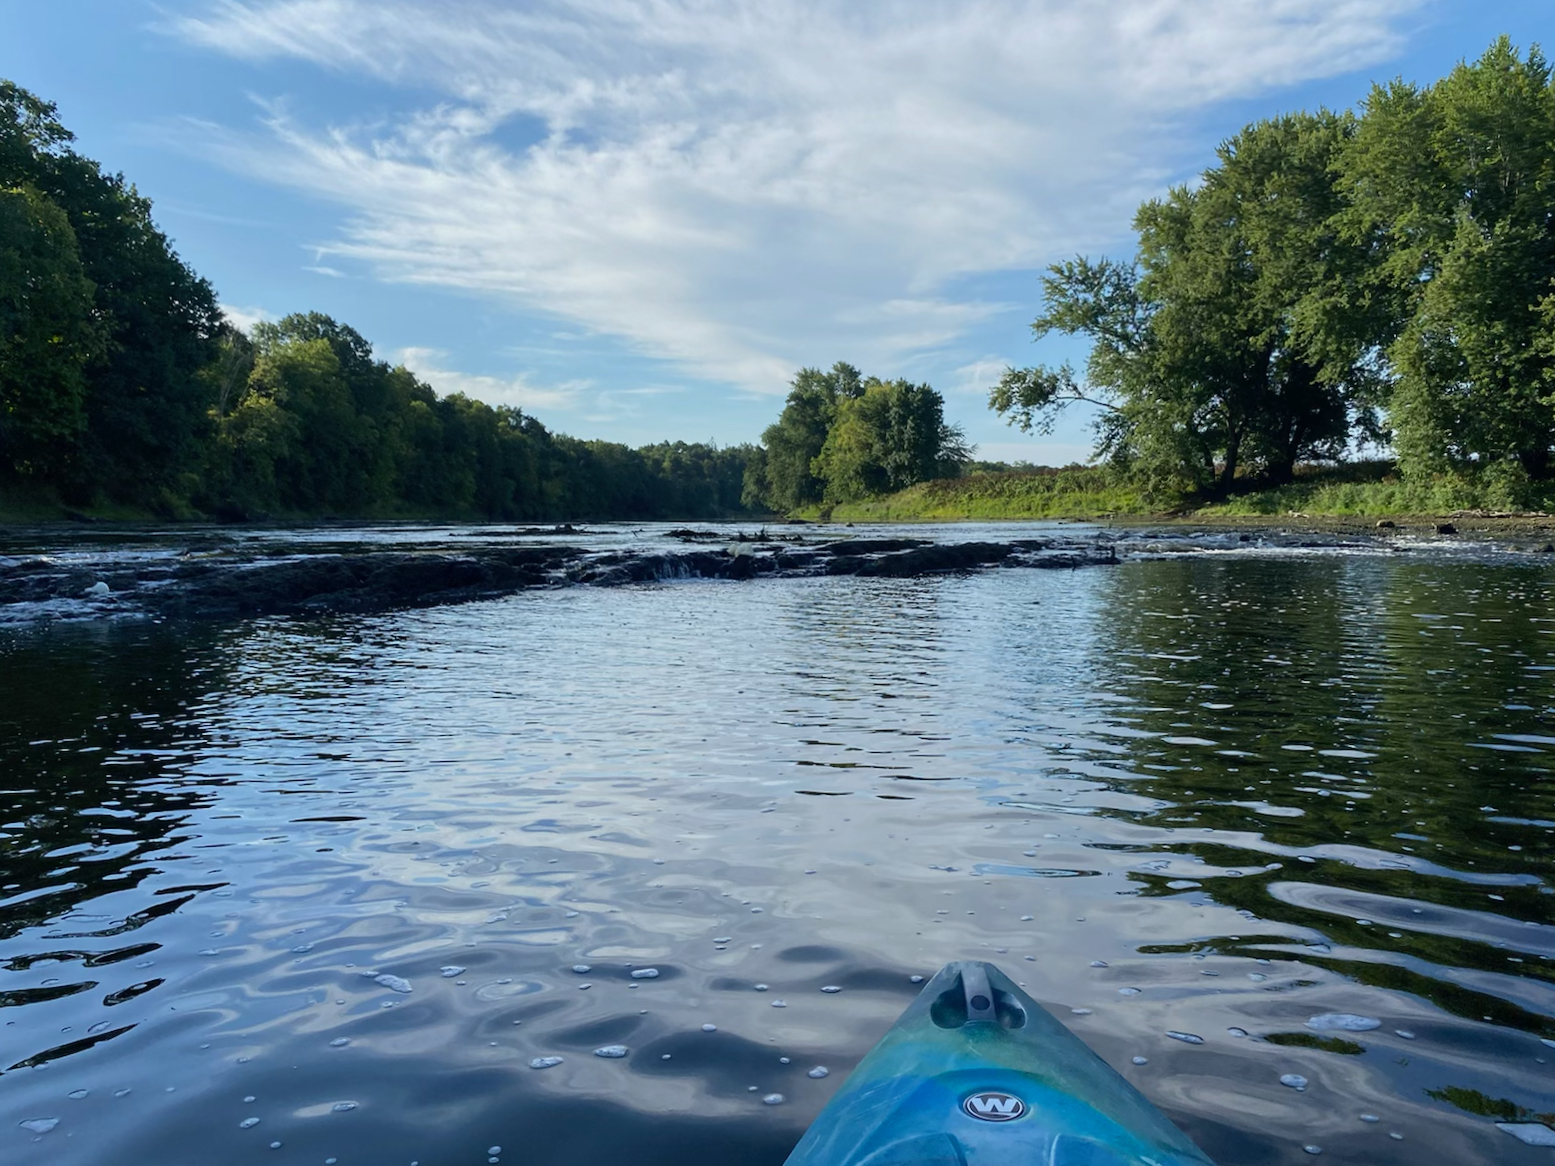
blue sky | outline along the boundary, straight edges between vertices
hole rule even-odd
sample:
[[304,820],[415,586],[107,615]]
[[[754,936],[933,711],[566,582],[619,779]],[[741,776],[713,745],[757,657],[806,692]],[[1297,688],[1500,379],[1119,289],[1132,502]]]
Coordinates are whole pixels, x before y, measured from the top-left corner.
[[1024,438],[987,412],[984,393],[1005,365],[1084,356],[1063,342],[1029,343],[1043,265],[1078,252],[1128,254],[1133,208],[1205,167],[1216,143],[1250,120],[1291,109],[1355,104],[1375,78],[1431,81],[1505,32],[1525,48],[1549,26],[1549,0],[965,0],[50,0],[0,0],[0,74],[55,102],[83,152],[124,173],[154,202],[157,221],[239,321],[316,308],[358,328],[383,358],[406,363],[437,388],[522,406],[557,431],[616,440],[754,440],[776,414],[795,368],[847,360],[871,373],[930,381],[986,457],[1064,463],[1087,454],[1085,419],[1073,417],[1048,438]]

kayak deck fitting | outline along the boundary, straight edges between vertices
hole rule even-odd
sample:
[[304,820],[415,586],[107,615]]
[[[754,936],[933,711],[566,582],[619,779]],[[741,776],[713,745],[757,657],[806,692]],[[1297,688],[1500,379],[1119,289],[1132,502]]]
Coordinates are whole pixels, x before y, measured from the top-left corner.
[[815,1120],[784,1166],[1213,1166],[1209,1159],[1139,1092],[998,969],[981,961],[958,961],[940,971],[856,1069]]

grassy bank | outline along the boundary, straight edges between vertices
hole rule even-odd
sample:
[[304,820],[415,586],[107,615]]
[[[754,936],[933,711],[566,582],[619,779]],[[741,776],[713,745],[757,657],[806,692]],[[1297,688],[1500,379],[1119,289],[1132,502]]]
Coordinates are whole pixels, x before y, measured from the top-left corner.
[[1272,517],[1297,517],[1396,520],[1440,517],[1459,511],[1555,511],[1555,484],[1516,489],[1502,481],[1481,481],[1446,475],[1420,482],[1400,479],[1389,462],[1363,462],[1338,466],[1303,467],[1292,484],[1268,489],[1250,489],[1214,502],[1179,494],[1152,493],[1105,467],[1074,467],[1005,473],[988,473],[922,483],[891,495],[833,507],[829,516],[834,521],[864,522],[990,519],[1083,519],[1141,517],[1190,517],[1202,520]]
[[829,515],[833,521],[868,522],[979,519],[1097,518],[1118,515],[1147,515],[1170,509],[1107,469],[1072,466],[1061,470],[1039,470],[1028,473],[988,473],[920,483],[892,495],[835,506]]

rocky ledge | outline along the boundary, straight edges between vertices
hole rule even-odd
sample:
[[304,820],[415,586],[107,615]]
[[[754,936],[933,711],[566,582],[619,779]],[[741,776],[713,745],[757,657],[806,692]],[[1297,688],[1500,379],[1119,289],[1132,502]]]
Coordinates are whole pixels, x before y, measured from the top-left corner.
[[262,557],[192,555],[139,564],[64,563],[47,557],[13,559],[0,566],[0,605],[18,613],[25,605],[40,616],[135,615],[153,618],[225,619],[277,614],[303,616],[339,612],[359,613],[423,607],[499,597],[525,589],[577,585],[612,586],[675,579],[747,579],[833,575],[903,578],[1000,567],[1066,569],[1117,563],[1113,544],[1064,539],[947,543],[905,538],[844,540],[803,545],[754,542],[671,551],[602,551],[562,545],[485,548],[458,553],[378,550]]

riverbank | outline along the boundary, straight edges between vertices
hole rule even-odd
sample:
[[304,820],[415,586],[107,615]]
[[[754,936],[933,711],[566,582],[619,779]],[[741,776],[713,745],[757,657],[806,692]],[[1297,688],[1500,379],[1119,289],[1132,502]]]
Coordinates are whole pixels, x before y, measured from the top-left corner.
[[986,473],[920,483],[895,494],[803,512],[803,518],[826,517],[837,523],[989,520],[1059,520],[1213,524],[1263,529],[1270,525],[1303,526],[1318,530],[1365,527],[1429,529],[1444,525],[1496,532],[1555,530],[1555,489],[1534,490],[1532,498],[1512,499],[1504,487],[1445,475],[1429,481],[1403,481],[1396,476],[1389,462],[1364,462],[1339,466],[1304,468],[1292,484],[1261,490],[1249,490],[1215,502],[1180,494],[1153,492],[1105,467],[1038,468],[1028,472]]

